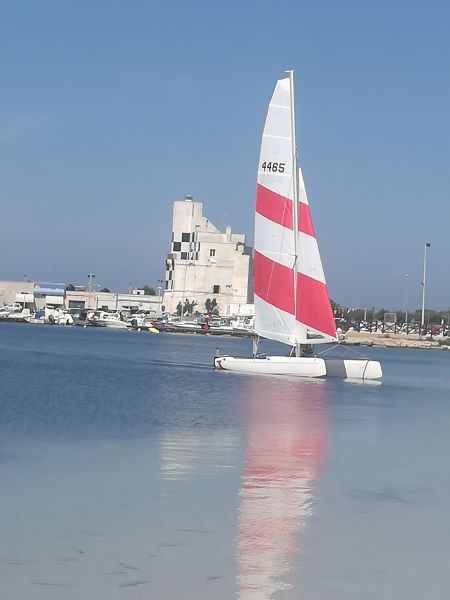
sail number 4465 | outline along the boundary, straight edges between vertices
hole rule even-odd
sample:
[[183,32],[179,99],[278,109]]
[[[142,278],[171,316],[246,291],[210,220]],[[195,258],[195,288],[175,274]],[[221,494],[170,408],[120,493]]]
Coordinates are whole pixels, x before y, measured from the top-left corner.
[[275,172],[284,173],[285,169],[285,163],[279,162],[263,162],[260,168],[264,171]]

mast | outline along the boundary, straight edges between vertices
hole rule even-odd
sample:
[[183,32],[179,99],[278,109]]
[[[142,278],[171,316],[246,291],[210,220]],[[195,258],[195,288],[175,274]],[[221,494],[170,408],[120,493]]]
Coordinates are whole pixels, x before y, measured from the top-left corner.
[[[298,178],[297,157],[296,134],[295,109],[294,84],[294,70],[287,71],[290,80],[291,132],[292,156],[292,170],[293,192],[293,224],[294,246],[294,262],[293,267],[294,289],[294,314],[297,314],[297,294],[298,250],[298,221],[299,217],[298,212]],[[296,339],[295,348],[295,352],[296,356],[300,356],[300,344]]]

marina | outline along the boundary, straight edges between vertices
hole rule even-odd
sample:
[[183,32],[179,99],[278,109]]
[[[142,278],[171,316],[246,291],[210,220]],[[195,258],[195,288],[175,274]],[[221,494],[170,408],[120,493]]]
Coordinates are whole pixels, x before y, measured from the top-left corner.
[[[0,323],[0,369],[2,380],[0,435],[0,530],[0,578],[10,600],[58,598],[84,600],[161,597],[194,600],[213,597],[218,600],[285,597],[333,600],[337,597],[382,599],[440,597],[450,584],[446,561],[448,542],[445,526],[450,488],[439,458],[450,453],[448,432],[450,372],[450,354],[372,347],[365,351],[385,365],[382,385],[347,384],[337,379],[306,381],[217,372],[211,367],[217,338],[197,335],[135,335],[128,331],[103,328],[37,327]],[[251,350],[251,340],[224,337],[220,343],[224,352],[245,354]]]

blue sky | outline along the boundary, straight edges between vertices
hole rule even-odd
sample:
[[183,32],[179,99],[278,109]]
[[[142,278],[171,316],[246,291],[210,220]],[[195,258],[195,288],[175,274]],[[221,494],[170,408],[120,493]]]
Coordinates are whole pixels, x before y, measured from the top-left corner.
[[395,308],[420,307],[424,241],[431,241],[428,264],[428,307],[450,307],[449,249],[450,229],[450,73],[449,6],[446,2],[276,1],[182,2],[40,1],[2,3],[0,7],[0,278],[85,282],[90,271],[97,274],[97,284],[127,290],[129,282],[154,284],[164,276],[164,257],[169,248],[172,202],[189,194],[204,202],[204,212],[219,228],[229,224],[252,240],[255,177],[262,124],[275,80],[288,68],[296,69],[298,138],[301,160],[331,296],[344,304]]

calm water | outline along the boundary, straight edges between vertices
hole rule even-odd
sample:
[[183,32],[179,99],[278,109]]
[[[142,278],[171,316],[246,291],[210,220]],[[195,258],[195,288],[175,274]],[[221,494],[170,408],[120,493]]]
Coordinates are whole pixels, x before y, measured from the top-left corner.
[[383,361],[385,376],[382,386],[348,384],[339,380],[307,381],[217,373],[210,367],[217,343],[222,352],[246,354],[252,344],[247,340],[106,330],[0,324],[0,598],[7,600],[75,599],[80,600],[152,599],[171,600],[287,599],[331,600],[448,598],[450,591],[448,559],[450,552],[450,483],[447,464],[450,453],[450,353],[406,350],[367,350]]

